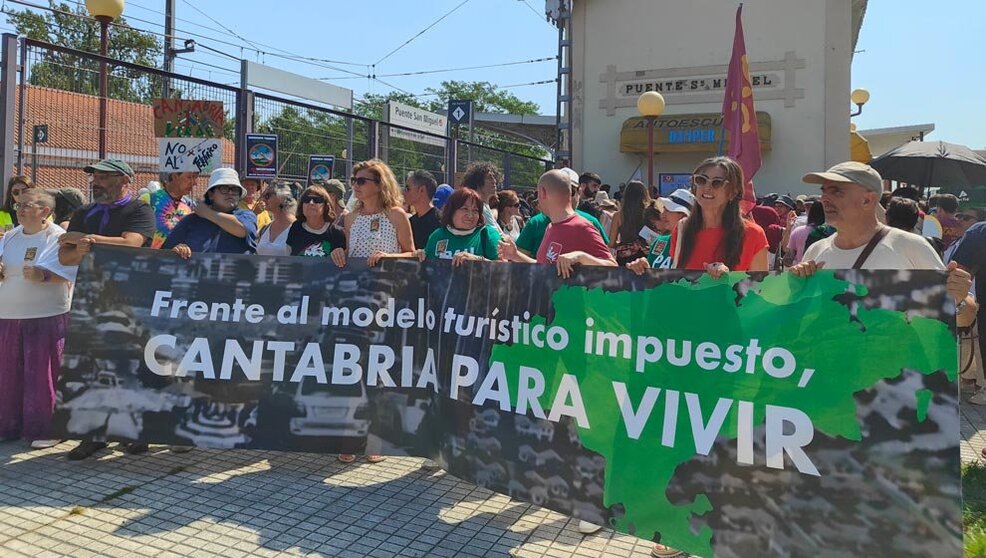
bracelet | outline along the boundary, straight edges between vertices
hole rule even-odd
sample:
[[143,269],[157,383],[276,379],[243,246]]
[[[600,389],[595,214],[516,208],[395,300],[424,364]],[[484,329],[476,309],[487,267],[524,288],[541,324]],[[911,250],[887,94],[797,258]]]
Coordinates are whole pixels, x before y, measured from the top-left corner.
[[964,299],[956,305],[956,314],[961,313],[961,311],[965,309],[968,305],[968,298]]

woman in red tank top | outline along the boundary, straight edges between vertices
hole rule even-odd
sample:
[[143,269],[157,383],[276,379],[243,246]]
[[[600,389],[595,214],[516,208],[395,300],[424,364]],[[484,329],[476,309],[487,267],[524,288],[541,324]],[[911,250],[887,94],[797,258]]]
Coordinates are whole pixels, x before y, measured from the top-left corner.
[[763,229],[751,220],[744,219],[739,207],[743,196],[744,177],[742,169],[736,161],[727,157],[715,157],[704,160],[694,171],[692,189],[697,203],[691,214],[672,234],[672,252],[675,256],[675,267],[679,269],[706,271],[716,277],[727,271],[768,271],[768,242]]

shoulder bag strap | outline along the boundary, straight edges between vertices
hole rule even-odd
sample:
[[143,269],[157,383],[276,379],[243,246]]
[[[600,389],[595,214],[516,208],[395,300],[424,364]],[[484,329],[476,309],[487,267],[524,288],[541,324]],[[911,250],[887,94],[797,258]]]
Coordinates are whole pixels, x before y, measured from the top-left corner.
[[889,232],[889,228],[885,226],[882,226],[873,236],[860,254],[855,263],[853,264],[852,269],[857,270],[862,269],[862,267],[878,244],[886,237]]

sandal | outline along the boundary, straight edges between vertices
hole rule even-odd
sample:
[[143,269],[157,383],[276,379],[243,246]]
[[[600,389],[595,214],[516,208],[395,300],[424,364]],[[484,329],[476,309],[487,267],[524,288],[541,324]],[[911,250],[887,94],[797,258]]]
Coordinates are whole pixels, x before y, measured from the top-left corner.
[[656,558],[665,558],[684,557],[688,555],[681,551],[659,544],[655,544],[650,555]]
[[356,458],[354,454],[338,454],[338,461],[346,464],[350,464],[354,462]]
[[368,463],[378,463],[383,461],[387,458],[385,456],[377,455],[368,455],[366,458]]

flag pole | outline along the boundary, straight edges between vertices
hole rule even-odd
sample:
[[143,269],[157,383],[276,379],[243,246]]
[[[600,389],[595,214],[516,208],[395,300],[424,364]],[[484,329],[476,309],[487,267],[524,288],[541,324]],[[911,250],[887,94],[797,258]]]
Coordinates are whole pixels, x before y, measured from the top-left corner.
[[[718,147],[718,156],[723,156],[726,131],[725,126],[726,116],[723,112],[722,117],[722,121],[720,129],[720,135]],[[743,2],[739,2],[739,9],[742,9],[743,5]],[[727,73],[727,80],[728,78],[728,71]],[[728,89],[728,82],[726,86]]]

